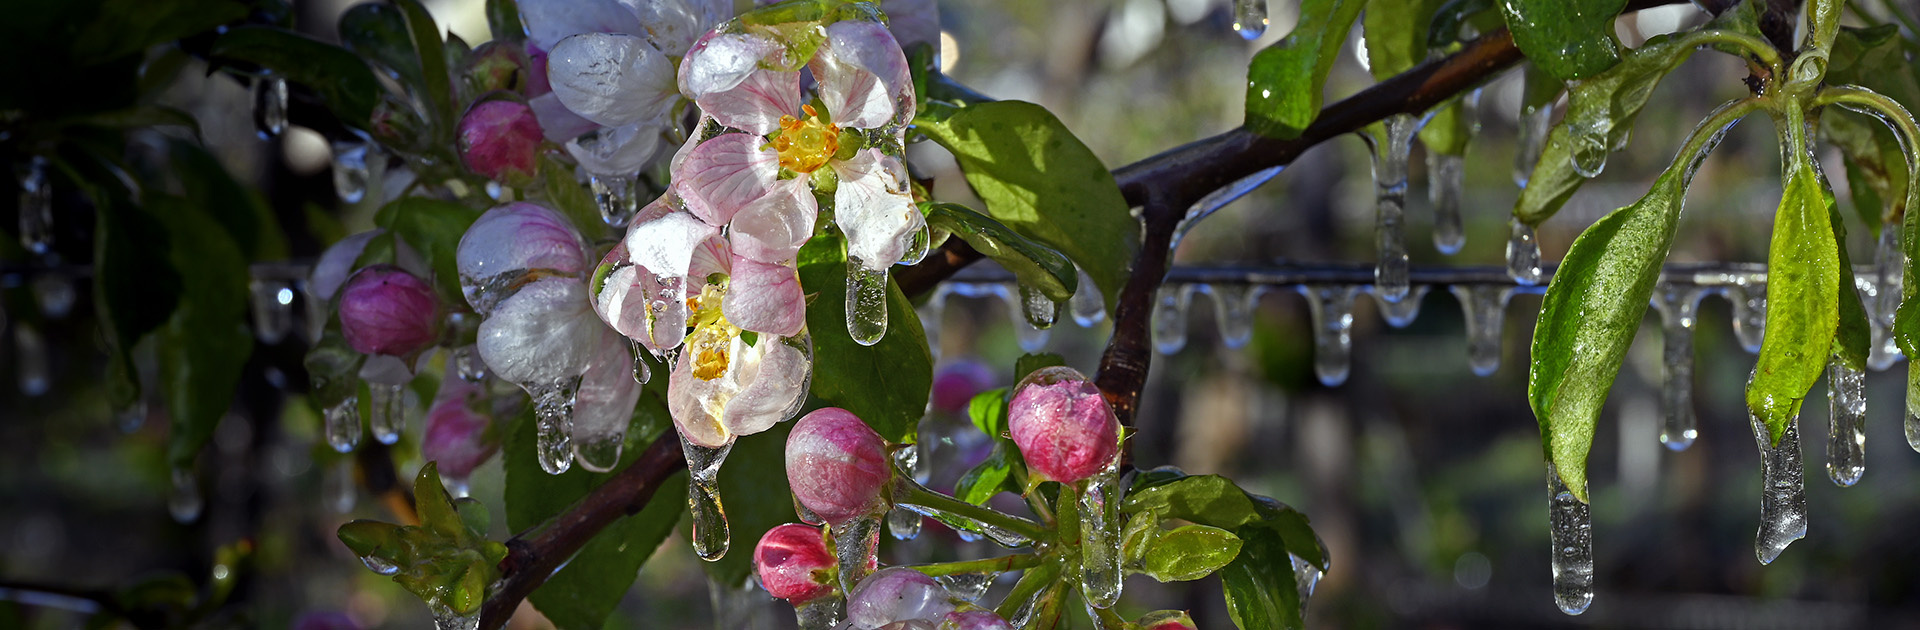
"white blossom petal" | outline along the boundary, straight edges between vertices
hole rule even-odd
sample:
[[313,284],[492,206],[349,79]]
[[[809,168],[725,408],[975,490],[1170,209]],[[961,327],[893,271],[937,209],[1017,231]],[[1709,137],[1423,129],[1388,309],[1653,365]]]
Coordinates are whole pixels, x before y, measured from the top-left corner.
[[562,39],[548,54],[548,78],[554,95],[572,111],[597,124],[610,127],[659,121],[666,115],[679,94],[673,66],[664,55],[638,36],[624,34],[584,33]]
[[841,127],[876,128],[898,120],[903,121],[913,116],[912,82],[908,65],[899,45],[885,27],[875,22],[847,20],[826,27],[827,38],[809,65],[819,83],[819,94],[834,122]]
[[905,188],[904,168],[897,158],[883,154],[876,149],[864,149],[847,160],[830,163],[840,178],[835,196],[835,222],[847,236],[848,256],[858,259],[871,268],[884,268],[901,260],[924,224],[924,218],[916,208]]

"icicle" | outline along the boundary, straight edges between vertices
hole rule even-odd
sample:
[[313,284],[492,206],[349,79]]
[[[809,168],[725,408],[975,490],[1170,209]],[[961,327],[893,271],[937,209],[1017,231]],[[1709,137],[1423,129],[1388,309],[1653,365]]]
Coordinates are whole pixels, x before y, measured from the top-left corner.
[[[1254,311],[1261,296],[1265,291],[1265,286],[1251,284],[1232,284],[1228,285],[1209,286],[1207,292],[1214,297],[1216,305],[1216,319],[1223,345],[1231,349],[1241,348],[1249,344],[1253,331]],[[1417,309],[1417,300],[1409,300],[1415,303]]]
[[589,176],[589,184],[602,220],[609,226],[617,228],[624,228],[639,209],[639,198],[637,177],[630,175],[606,176],[595,174]]
[[815,598],[795,607],[798,630],[833,630],[846,618],[845,601],[841,593],[837,591],[830,594]]
[[176,522],[184,524],[194,522],[199,518],[204,506],[204,499],[200,491],[197,478],[191,468],[179,467],[173,469],[171,474],[172,488],[168,503],[169,513]]
[[271,345],[279,343],[293,327],[293,310],[292,305],[294,293],[290,283],[283,280],[256,280],[251,283],[251,300],[255,336],[261,343]]
[[1556,605],[1566,614],[1577,615],[1585,611],[1592,602],[1594,575],[1590,506],[1576,498],[1558,474],[1553,465],[1549,464],[1550,536],[1553,547],[1552,557],[1553,590]]
[[352,511],[357,500],[357,486],[354,473],[354,461],[350,458],[340,458],[324,476],[322,494],[328,506],[334,513],[343,514]]
[[1464,194],[1464,155],[1444,155],[1429,150],[1427,154],[1429,200],[1435,212],[1433,239],[1435,247],[1440,253],[1449,255],[1457,253],[1464,246],[1465,236],[1462,224],[1461,205]]
[[1518,151],[1515,156],[1513,176],[1516,186],[1525,187],[1528,183],[1532,171],[1540,159],[1549,135],[1554,108],[1549,104],[1522,110],[1518,123]]
[[1289,553],[1290,562],[1294,571],[1300,611],[1303,621],[1305,616],[1307,604],[1323,574],[1321,570],[1306,560],[1294,554]]
[[1865,415],[1866,409],[1864,372],[1847,366],[1839,360],[1830,360],[1827,372],[1830,415],[1830,430],[1827,451],[1827,468],[1830,479],[1837,485],[1844,487],[1852,486],[1860,480],[1865,471]]
[[[895,507],[889,513],[887,518],[888,530],[896,540],[910,540],[916,538],[921,530],[922,515],[904,507]],[[907,445],[892,452],[893,462],[896,468],[923,483],[927,476],[920,457],[923,446],[919,443]]]
[[370,155],[377,155],[377,151],[367,142],[359,140],[335,141],[331,146],[333,155],[332,178],[336,194],[341,201],[348,204],[357,203],[364,199],[371,179]]
[[1403,300],[1409,291],[1408,260],[1404,221],[1408,163],[1413,137],[1419,131],[1420,121],[1411,114],[1397,114],[1386,119],[1384,137],[1375,139],[1368,135],[1373,151],[1372,167],[1376,194],[1376,233],[1377,255],[1375,274],[1376,294],[1389,303]]
[[38,155],[31,157],[24,165],[15,169],[20,191],[18,198],[18,217],[19,237],[24,248],[36,255],[46,254],[50,249],[53,240],[52,225],[52,196],[46,173],[48,162],[46,158]]
[[288,86],[284,78],[265,74],[256,77],[253,87],[253,119],[259,137],[264,140],[280,135],[284,130],[287,114]]
[[901,259],[895,264],[904,265],[915,265],[923,261],[931,250],[932,242],[932,229],[923,221],[918,224],[916,230],[910,235],[907,247],[903,253]]
[[1461,304],[1466,323],[1466,332],[1470,367],[1477,376],[1490,376],[1498,369],[1502,356],[1502,342],[1504,327],[1504,311],[1513,292],[1513,288],[1500,285],[1453,285],[1450,290]]
[[1807,530],[1807,512],[1802,465],[1801,445],[1798,433],[1798,417],[1789,420],[1778,446],[1771,445],[1769,429],[1760,417],[1750,413],[1750,421],[1762,459],[1763,473],[1761,520],[1756,539],[1756,554],[1761,564],[1770,564],[1794,541],[1804,537]]
[[435,630],[477,630],[480,623],[480,616],[476,614],[465,616],[458,615],[449,608],[438,604],[434,604],[430,606],[433,612]]
[[1672,451],[1683,451],[1691,445],[1697,436],[1697,420],[1692,398],[1693,338],[1697,307],[1705,291],[1697,286],[1679,286],[1663,282],[1654,292],[1653,305],[1661,315],[1663,334],[1663,370],[1662,393],[1663,423],[1659,438],[1662,444]]
[[458,377],[462,380],[471,383],[481,383],[486,379],[487,374],[485,362],[480,358],[474,345],[465,345],[453,349],[451,359]]
[[1351,285],[1302,285],[1298,290],[1307,297],[1314,333],[1314,369],[1319,381],[1330,388],[1344,383],[1349,373],[1351,348],[1352,303],[1359,288]]
[[350,395],[344,400],[325,410],[325,432],[328,443],[336,451],[342,453],[350,452],[358,446],[362,438],[361,420],[357,396]]
[[985,572],[983,573],[964,573],[936,576],[935,580],[953,596],[957,599],[968,602],[974,602],[983,597],[1001,573],[997,572]]
[[1872,344],[1868,361],[1869,368],[1878,371],[1887,369],[1901,357],[1893,333],[1893,324],[1903,291],[1903,271],[1906,261],[1899,239],[1900,230],[1895,225],[1884,226],[1877,241],[1874,259],[1874,300],[1866,306],[1871,320]]
[[1410,325],[1416,320],[1422,302],[1431,288],[1427,285],[1415,285],[1409,295],[1397,302],[1390,302],[1383,298],[1376,292],[1370,291],[1374,296],[1381,315],[1388,325],[1395,328],[1403,328]]
[[1765,320],[1766,275],[1762,272],[1739,275],[1734,284],[1726,288],[1726,296],[1733,306],[1733,328],[1737,338],[1745,350],[1750,353],[1758,353],[1762,344]]
[[1534,227],[1515,218],[1510,220],[1510,237],[1506,249],[1508,275],[1519,284],[1525,286],[1539,285],[1543,278],[1543,271],[1541,267],[1541,252]]
[[36,397],[46,394],[50,388],[51,380],[48,352],[44,339],[38,330],[24,321],[14,324],[14,335],[17,384],[21,393],[29,397]]
[[[1024,286],[1009,290],[1008,285],[999,284],[992,287],[993,294],[1001,299],[1013,317],[1012,327],[1022,350],[1029,353],[1038,352],[1044,349],[1049,338],[1052,319],[1057,311],[1047,311],[1054,304],[1043,295]],[[1046,305],[1035,304],[1036,300]]]
[[1234,0],[1234,29],[1244,39],[1250,41],[1258,39],[1266,32],[1269,22],[1268,0]]
[[932,358],[937,362],[941,356],[940,334],[943,327],[945,304],[951,285],[943,283],[937,286],[930,297],[915,310],[919,316]]
[[61,319],[70,314],[77,297],[73,279],[66,274],[50,270],[39,273],[35,278],[32,287],[35,298],[42,314],[50,319]]
[[1078,280],[1075,293],[1070,301],[1070,309],[1076,324],[1084,328],[1091,327],[1105,319],[1104,297],[1089,275],[1083,270],[1078,272]]
[[730,533],[726,515],[719,493],[717,475],[732,446],[731,442],[719,448],[707,447],[692,443],[681,436],[683,451],[689,467],[689,484],[688,499],[692,517],[692,544],[697,555],[705,561],[717,561],[727,554],[730,543]]
[[877,516],[863,516],[849,521],[837,527],[828,526],[834,538],[834,547],[840,584],[857,584],[868,576],[876,556],[882,519]]
[[1185,346],[1187,339],[1187,316],[1194,289],[1192,285],[1163,284],[1158,290],[1151,317],[1151,337],[1155,348],[1160,354],[1169,355],[1179,352]]
[[397,443],[404,428],[405,413],[404,384],[392,384],[370,383],[370,414],[368,424],[375,439],[382,444],[391,445]]
[[862,345],[871,346],[878,342],[887,333],[887,289],[888,277],[885,267],[874,268],[850,255],[847,260],[847,286],[845,292],[845,308],[847,331],[854,341]]
[[1081,590],[1089,605],[1103,609],[1112,607],[1121,595],[1124,573],[1122,569],[1121,534],[1122,519],[1119,510],[1118,472],[1114,466],[1089,479],[1080,495],[1079,504],[1081,543],[1081,567],[1080,582]]
[[1057,319],[1059,308],[1058,304],[1038,290],[1025,285],[1019,285],[1018,290],[1024,320],[1035,329],[1048,329],[1052,327]]
[[536,417],[537,445],[537,457],[543,470],[551,474],[562,474],[572,466],[573,454],[571,439],[575,395],[581,382],[581,376],[574,376],[545,386],[531,389]]

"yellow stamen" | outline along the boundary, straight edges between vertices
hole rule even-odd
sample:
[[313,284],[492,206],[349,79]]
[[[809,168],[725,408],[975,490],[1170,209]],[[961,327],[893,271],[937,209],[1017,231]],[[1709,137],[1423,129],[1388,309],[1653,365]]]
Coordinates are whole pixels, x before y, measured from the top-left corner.
[[791,116],[783,116],[780,121],[780,131],[768,144],[778,152],[780,166],[798,173],[811,173],[826,164],[838,151],[840,127],[823,123],[811,105],[804,105],[803,110],[807,117],[804,121]]

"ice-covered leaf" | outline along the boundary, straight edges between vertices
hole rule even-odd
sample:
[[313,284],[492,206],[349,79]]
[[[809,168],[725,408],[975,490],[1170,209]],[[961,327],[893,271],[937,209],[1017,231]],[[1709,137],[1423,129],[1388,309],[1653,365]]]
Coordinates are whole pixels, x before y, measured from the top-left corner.
[[214,42],[210,55],[214,59],[248,63],[269,69],[290,81],[305,85],[317,91],[332,110],[347,124],[364,129],[368,128],[370,115],[382,92],[378,78],[361,58],[343,48],[290,31],[266,26],[239,26],[231,29]]
[[1323,88],[1330,70],[1365,0],[1302,0],[1299,9],[1299,19],[1294,29],[1284,38],[1256,54],[1249,67],[1245,109],[1247,128],[1259,134],[1281,139],[1296,138],[1319,114],[1324,99]]
[[997,440],[989,456],[964,474],[954,487],[954,497],[976,505],[984,505],[987,500],[1001,492],[1019,493],[1023,490],[1014,483],[1012,473],[1014,466],[1021,465],[1019,453],[1006,439]]
[[1025,237],[992,218],[957,204],[934,203],[925,210],[929,228],[946,231],[964,240],[975,249],[1013,273],[1020,284],[1037,289],[1056,302],[1066,301],[1075,293],[1078,276],[1072,262],[1060,252]]
[[913,307],[894,281],[887,281],[887,334],[872,346],[858,344],[846,331],[845,299],[847,266],[839,236],[816,235],[797,253],[801,284],[811,300],[807,307],[807,320],[816,356],[810,395],[822,406],[842,407],[855,414],[890,441],[907,441],[926,409],[933,382],[932,360],[926,337]]
[[1625,0],[1505,0],[1498,3],[1516,45],[1531,62],[1562,80],[1580,79],[1601,73],[1620,61],[1620,45],[1614,35],[1614,20],[1626,4]]
[[161,388],[173,421],[168,450],[169,461],[176,467],[189,466],[229,408],[243,368],[254,342],[246,326],[248,294],[247,262],[233,238],[204,210],[181,198],[153,195],[146,202],[147,211],[165,227],[170,249],[168,259],[181,276],[183,289],[170,319],[157,331]]
[[1142,558],[1140,572],[1162,582],[1197,580],[1218,571],[1239,556],[1243,544],[1239,537],[1223,529],[1202,525],[1188,525],[1159,533]]
[[1426,60],[1429,50],[1429,27],[1444,0],[1368,0],[1362,19],[1363,31],[1369,69],[1376,80],[1382,80],[1408,70]]
[[1865,372],[1872,339],[1871,326],[1856,283],[1852,262],[1846,248],[1846,229],[1831,192],[1823,186],[1823,195],[1828,206],[1832,231],[1837,246],[1839,281],[1836,287],[1837,315],[1838,319],[1831,355],[1833,360],[1857,372]]
[[402,11],[421,71],[421,86],[434,128],[438,130],[450,130],[457,117],[455,98],[446,49],[447,41],[442,38],[440,28],[424,5],[418,0],[388,0]]
[[[1801,133],[1795,132],[1787,142],[1783,197],[1775,216],[1769,254],[1765,331],[1753,378],[1747,386],[1746,399],[1749,409],[1766,423],[1776,444],[1799,411],[1802,400],[1823,371],[1839,322],[1838,291],[1853,289],[1840,286],[1839,251],[1829,216],[1831,209],[1823,181],[1815,171]],[[1798,124],[1797,116],[1791,116],[1787,125]]]

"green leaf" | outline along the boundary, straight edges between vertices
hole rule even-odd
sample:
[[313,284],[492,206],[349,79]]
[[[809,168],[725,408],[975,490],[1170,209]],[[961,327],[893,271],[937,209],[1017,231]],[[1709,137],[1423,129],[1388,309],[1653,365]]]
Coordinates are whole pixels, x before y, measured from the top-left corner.
[[214,42],[209,55],[217,60],[245,62],[269,69],[291,81],[305,85],[317,91],[344,123],[363,129],[368,128],[370,115],[383,90],[372,70],[359,57],[344,49],[294,32],[266,26],[242,26],[233,28]]
[[1202,525],[1188,525],[1158,534],[1157,539],[1149,548],[1142,561],[1141,572],[1161,582],[1197,580],[1218,571],[1237,557],[1242,547],[1242,541],[1232,533],[1219,528]]
[[808,328],[816,351],[810,395],[824,406],[845,408],[892,442],[909,442],[929,400],[933,380],[931,353],[913,305],[890,278],[888,290],[888,333],[872,347],[858,344],[847,334],[845,309],[846,265],[841,237],[817,234],[798,253],[799,274],[804,291],[814,295],[807,307]]
[[1908,60],[1905,47],[1909,44],[1900,36],[1898,24],[1884,24],[1870,28],[1841,28],[1835,39],[1826,76],[1829,85],[1860,85],[1905,104],[1920,104],[1920,76]]
[[183,184],[186,201],[212,215],[241,248],[241,252],[247,261],[284,259],[289,255],[284,235],[272,210],[258,194],[237,181],[214,155],[195,143],[177,139],[170,142],[171,166]]
[[73,42],[76,64],[86,65],[144,52],[149,47],[209,31],[220,25],[245,18],[249,10],[246,4],[237,0],[108,0],[97,7],[97,18],[83,28]]
[[1477,132],[1479,123],[1464,104],[1465,96],[1458,96],[1437,107],[1427,124],[1420,129],[1418,137],[1429,152],[1441,155],[1457,156],[1464,155],[1468,144]]
[[[1837,286],[1837,328],[1831,351],[1832,359],[1853,370],[1864,373],[1867,368],[1866,363],[1871,346],[1871,330],[1867,314],[1856,286],[1852,263],[1845,247],[1837,246],[1839,278]],[[1846,230],[1831,191],[1823,187],[1823,196],[1829,209],[1831,228],[1836,244],[1845,244]]]
[[[1273,499],[1247,493],[1227,478],[1216,475],[1187,475],[1176,468],[1163,467],[1140,473],[1127,495],[1121,510],[1130,514],[1158,512],[1166,517],[1226,529],[1247,540],[1247,532],[1256,529],[1274,531],[1279,538],[1284,552],[1297,556],[1323,571],[1328,567],[1323,545],[1311,528],[1305,515]],[[1282,565],[1291,573],[1291,565],[1283,558]]]
[[526,39],[525,28],[521,20],[517,0],[485,0],[485,10],[492,35],[495,40],[519,43]]
[[1044,352],[1026,354],[1015,361],[1014,383],[1018,383],[1022,381],[1033,372],[1047,367],[1066,366],[1065,358],[1057,354]]
[[1296,629],[1304,627],[1303,610],[1287,547],[1277,532],[1263,528],[1249,528],[1239,533],[1243,545],[1237,557],[1219,572],[1229,615],[1241,630]]
[[987,436],[997,438],[1005,434],[1007,430],[1007,421],[1006,414],[1010,388],[1002,387],[984,391],[976,395],[969,401],[968,414],[974,426]]
[[1829,223],[1832,210],[1825,194],[1825,186],[1813,168],[1801,131],[1790,127],[1801,123],[1795,109],[1784,124],[1789,126],[1784,172],[1785,188],[1775,218],[1768,260],[1767,326],[1752,380],[1747,384],[1746,399],[1749,410],[1766,423],[1775,445],[1799,411],[1800,403],[1824,369],[1839,323],[1838,291],[1852,288],[1840,286],[1839,247]]
[[1071,260],[1061,253],[1023,236],[995,220],[958,204],[936,203],[926,207],[926,218],[930,228],[946,231],[964,240],[975,249],[1013,273],[1021,286],[1035,289],[1056,302],[1064,302],[1073,296],[1077,286],[1077,274]]
[[1438,7],[1429,26],[1428,43],[1429,48],[1446,48],[1458,43],[1466,25],[1474,26],[1474,32],[1488,32],[1503,25],[1501,15],[1493,9],[1493,0],[1449,0]]
[[1840,149],[1855,212],[1877,238],[1883,221],[1897,221],[1905,212],[1907,178],[1906,155],[1896,135],[1885,125],[1863,119],[1861,115],[1850,111],[1829,109],[1821,115],[1820,134],[1821,140]]
[[351,7],[340,16],[337,29],[341,43],[348,49],[361,56],[376,67],[384,70],[411,90],[418,91],[423,87],[422,71],[403,12],[395,6],[378,2],[365,2]]
[[1362,22],[1369,70],[1376,80],[1384,80],[1414,67],[1427,59],[1429,52],[1429,32],[1436,13],[1445,0],[1367,0]]
[[176,308],[182,289],[182,276],[169,261],[170,241],[164,225],[122,196],[93,194],[96,213],[94,264],[96,276],[92,286],[97,318],[109,343],[112,364],[107,390],[110,403],[117,409],[133,403],[141,392],[138,373],[133,364],[131,352],[141,339],[167,322]]
[[1247,128],[1262,135],[1280,139],[1296,138],[1317,118],[1324,100],[1323,89],[1329,72],[1365,1],[1361,0],[1303,0],[1299,6],[1299,22],[1286,37],[1256,54],[1249,67],[1245,107]]
[[1017,101],[995,101],[959,108],[944,120],[919,119],[916,128],[954,154],[968,181],[985,204],[990,215],[1013,230],[1067,255],[1079,268],[1087,272],[1104,295],[1109,312],[1115,307],[1120,289],[1125,285],[1140,238],[1140,226],[1105,165],[1052,114],[1039,105]]
[[429,117],[437,136],[447,136],[458,116],[453,98],[451,73],[445,51],[446,42],[442,39],[441,30],[425,7],[417,0],[389,0],[403,12],[419,64],[426,103],[433,114]]
[[1021,491],[1012,477],[1013,466],[1018,465],[1019,455],[1016,449],[1010,448],[1010,440],[996,440],[993,449],[987,458],[965,473],[955,485],[953,497],[977,505],[983,505],[987,500],[1003,491],[1017,493]]
[[174,467],[189,467],[230,406],[245,363],[253,348],[253,339],[246,326],[248,291],[247,261],[224,228],[200,208],[181,198],[155,195],[147,200],[147,211],[165,227],[170,247],[169,260],[181,276],[183,289],[176,309],[158,333],[160,382],[172,421],[168,458]]
[[306,355],[303,362],[309,376],[309,391],[308,398],[318,410],[326,410],[356,394],[360,383],[358,373],[366,357],[350,348],[341,334],[339,324],[335,321],[330,323],[322,337]]
[[383,206],[374,217],[376,225],[398,235],[404,242],[419,252],[429,264],[433,272],[432,283],[444,299],[453,304],[464,304],[464,298],[460,288],[455,256],[460,240],[480,213],[461,204],[422,197],[402,197]]
[[1625,0],[1505,0],[1498,3],[1516,45],[1529,60],[1560,80],[1580,79],[1601,73],[1620,61],[1619,43],[1614,36],[1613,21],[1626,4]]

